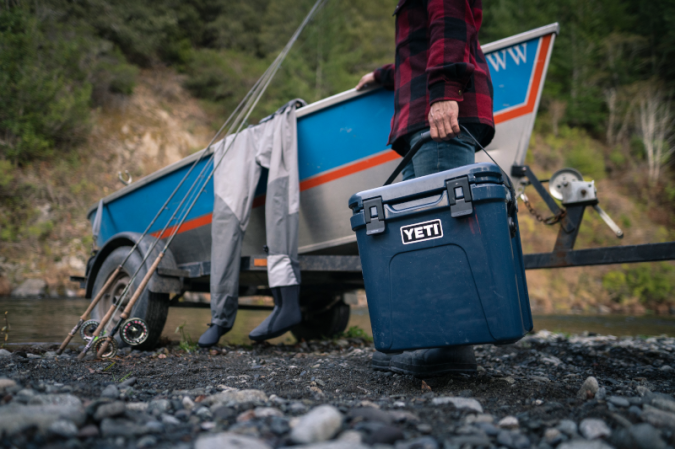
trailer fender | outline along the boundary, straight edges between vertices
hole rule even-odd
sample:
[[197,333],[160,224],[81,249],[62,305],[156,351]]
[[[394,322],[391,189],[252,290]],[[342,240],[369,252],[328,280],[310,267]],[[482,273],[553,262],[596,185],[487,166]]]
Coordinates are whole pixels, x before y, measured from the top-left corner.
[[[96,276],[107,256],[116,249],[123,246],[131,247],[138,242],[137,250],[143,258],[149,252],[153,244],[158,239],[147,235],[141,240],[141,234],[133,232],[123,232],[114,235],[100,248],[87,267],[86,280],[86,292],[85,297],[91,299]],[[181,278],[164,276],[159,275],[156,271],[151,278],[148,284],[148,289],[155,293],[178,293],[182,291],[183,283]],[[170,249],[167,250],[159,265],[160,269],[177,271],[177,265],[174,257]],[[160,253],[164,245],[160,243],[153,249],[145,263],[148,269],[152,264]]]

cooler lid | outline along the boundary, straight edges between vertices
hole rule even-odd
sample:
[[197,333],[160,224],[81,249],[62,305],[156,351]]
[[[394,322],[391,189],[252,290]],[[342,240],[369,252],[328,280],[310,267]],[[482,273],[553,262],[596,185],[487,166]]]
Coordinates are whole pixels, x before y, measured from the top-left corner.
[[401,182],[356,193],[349,200],[349,207],[354,210],[361,210],[363,201],[380,197],[383,203],[392,202],[397,202],[404,199],[425,196],[431,193],[446,189],[446,181],[457,178],[466,177],[469,183],[474,185],[484,183],[503,184],[503,179],[501,171],[494,163],[480,163],[466,166]]

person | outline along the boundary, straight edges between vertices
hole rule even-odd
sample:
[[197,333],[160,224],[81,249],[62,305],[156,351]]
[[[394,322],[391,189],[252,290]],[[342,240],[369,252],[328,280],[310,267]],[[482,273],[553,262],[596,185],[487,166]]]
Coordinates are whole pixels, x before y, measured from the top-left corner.
[[[430,131],[432,139],[423,145],[402,172],[403,181],[474,163],[478,145],[458,126],[461,124],[485,147],[494,137],[493,92],[488,66],[478,40],[482,19],[482,0],[400,0],[394,13],[396,17],[395,64],[387,64],[362,77],[356,88],[358,90],[377,84],[394,91],[394,114],[388,143],[402,156],[418,142],[423,132]],[[459,347],[424,349],[391,355],[377,352],[373,355],[372,367],[377,370],[387,370],[422,377],[428,377],[457,372],[475,372],[477,367],[472,345]]]

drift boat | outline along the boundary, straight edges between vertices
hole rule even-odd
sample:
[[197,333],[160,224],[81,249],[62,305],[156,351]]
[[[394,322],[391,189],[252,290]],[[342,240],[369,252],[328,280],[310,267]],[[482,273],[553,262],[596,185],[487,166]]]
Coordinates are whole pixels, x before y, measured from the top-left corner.
[[[351,230],[347,201],[353,193],[381,186],[399,162],[400,156],[386,145],[394,105],[393,92],[380,88],[357,92],[353,89],[297,109],[298,157],[301,197],[299,239],[303,285],[301,300],[306,314],[303,323],[293,331],[296,336],[309,337],[336,333],[345,329],[350,309],[343,301],[343,293],[363,286],[355,234]],[[118,258],[135,243],[169,195],[198,158],[202,159],[170,203],[139,247],[140,256],[131,258],[110,291],[92,313],[94,319],[106,311],[124,286],[154,239],[165,239],[176,229],[172,226],[161,236],[161,231],[211,154],[203,150],[164,168],[102,199],[88,212],[98,250],[88,263],[86,277],[80,279],[89,299],[98,291],[119,262]],[[553,24],[482,46],[488,61],[494,88],[494,113],[497,134],[487,150],[504,169],[523,165],[541,95],[558,24]],[[185,305],[176,300],[170,301],[171,293],[176,298],[187,291],[209,292],[213,187],[211,181],[179,229],[175,240],[134,311],[134,315],[147,320],[152,336],[146,345],[153,345],[161,333],[169,305]],[[266,275],[264,206],[266,177],[262,174],[242,250],[241,295],[265,293]],[[511,178],[522,191],[527,182],[524,174],[518,173]],[[484,154],[478,153],[477,161],[488,161]]]

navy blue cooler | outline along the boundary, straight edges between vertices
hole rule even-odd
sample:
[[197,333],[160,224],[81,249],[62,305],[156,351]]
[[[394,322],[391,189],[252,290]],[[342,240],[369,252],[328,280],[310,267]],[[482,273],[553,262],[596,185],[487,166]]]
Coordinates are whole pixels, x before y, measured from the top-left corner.
[[479,163],[358,193],[350,198],[349,205],[352,210],[351,227],[356,232],[376,350],[390,352],[414,349],[488,343],[501,344],[517,341],[532,329],[533,325],[526,283],[517,217],[516,200],[505,185],[500,169],[494,164]]

